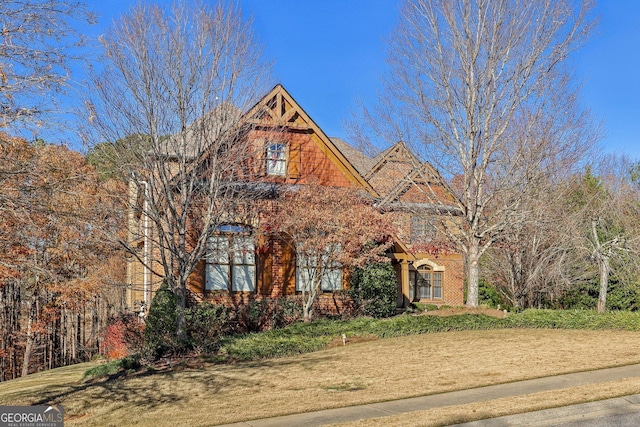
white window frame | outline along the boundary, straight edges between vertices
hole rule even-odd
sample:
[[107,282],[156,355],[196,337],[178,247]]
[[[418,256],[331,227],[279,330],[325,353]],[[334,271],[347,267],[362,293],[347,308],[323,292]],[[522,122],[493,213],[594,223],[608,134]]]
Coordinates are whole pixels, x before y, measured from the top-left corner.
[[[338,264],[329,260],[329,254],[331,249],[327,248],[318,263],[317,256],[308,256],[300,252],[296,253],[296,291],[302,291],[303,281],[307,284],[310,282],[310,278],[311,270],[315,270],[314,274],[320,274],[320,287],[322,292],[332,292],[344,289],[342,284],[343,278],[343,268]],[[314,268],[309,266],[315,265]]]
[[[211,236],[208,241],[208,254],[206,258],[205,275],[205,291],[213,291],[256,292],[256,264],[255,241],[253,237],[245,232],[228,232]],[[232,226],[221,226],[220,229],[225,230],[243,229],[246,227]]]
[[209,253],[206,260],[205,275],[205,290],[211,291],[220,290],[229,290],[230,269],[229,254],[229,237],[226,235],[214,235],[209,238],[207,244]]
[[231,281],[232,291],[251,292],[255,291],[256,268],[255,245],[254,239],[250,236],[234,235],[232,245],[232,258]]
[[266,144],[266,174],[270,176],[286,176],[287,172],[287,144],[282,142],[270,142]]
[[[419,269],[417,270],[411,270],[409,277],[413,291],[414,299],[417,293],[417,300],[443,300],[443,283],[444,277],[443,272],[423,269]],[[425,282],[424,286],[419,284],[421,280]]]

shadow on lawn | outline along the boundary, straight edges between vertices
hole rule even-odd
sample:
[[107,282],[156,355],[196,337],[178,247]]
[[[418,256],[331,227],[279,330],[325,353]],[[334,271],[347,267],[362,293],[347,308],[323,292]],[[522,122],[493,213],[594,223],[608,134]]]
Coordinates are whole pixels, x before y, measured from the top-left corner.
[[252,379],[263,369],[271,369],[294,365],[309,368],[330,359],[330,356],[320,356],[311,358],[305,357],[294,360],[290,358],[284,359],[274,359],[224,364],[203,362],[199,364],[181,364],[161,370],[150,370],[129,374],[124,371],[101,379],[83,383],[52,387],[42,392],[31,404],[37,405],[52,404],[64,404],[71,401],[72,412],[81,413],[103,402],[116,403],[120,405],[147,409],[151,409],[166,404],[187,401],[193,396],[212,395],[238,388],[244,388],[263,385],[259,379]]

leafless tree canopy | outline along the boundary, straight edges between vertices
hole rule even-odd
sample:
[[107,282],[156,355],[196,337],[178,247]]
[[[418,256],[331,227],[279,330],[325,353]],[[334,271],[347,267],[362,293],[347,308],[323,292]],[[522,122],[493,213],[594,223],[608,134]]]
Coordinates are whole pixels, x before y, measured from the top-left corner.
[[0,14],[2,18],[0,37],[0,127],[36,122],[45,118],[48,113],[55,113],[56,99],[65,88],[70,76],[72,62],[80,56],[79,48],[84,42],[77,29],[77,23],[84,21],[90,23],[94,22],[94,17],[83,3],[71,0],[3,0],[0,4]]
[[596,167],[596,175],[589,169],[580,180],[575,180],[571,183],[575,192],[571,205],[572,212],[568,218],[570,227],[569,238],[578,252],[590,265],[590,270],[596,270],[599,284],[598,312],[603,313],[606,308],[607,296],[611,273],[615,273],[618,282],[637,282],[637,267],[640,254],[640,228],[638,220],[640,213],[640,205],[637,189],[633,187],[630,174],[632,170],[631,163],[623,157],[609,156]]
[[[220,223],[229,220],[229,214],[238,210],[239,200],[232,184],[247,179],[246,162],[250,153],[243,137],[245,129],[236,127],[239,118],[266,90],[265,83],[269,68],[261,59],[261,50],[252,36],[251,22],[243,18],[239,10],[221,3],[213,7],[184,1],[166,10],[156,6],[139,5],[122,18],[102,40],[106,65],[105,70],[93,78],[95,97],[87,100],[87,113],[93,127],[88,137],[93,142],[107,141],[95,150],[107,157],[103,162],[119,169],[123,176],[138,184],[134,192],[145,197],[133,197],[130,201],[133,209],[149,221],[153,230],[142,229],[131,237],[131,241],[152,236],[153,245],[159,252],[163,271],[159,273],[182,298],[183,306],[187,278],[206,253],[207,239]],[[134,256],[137,248],[129,247]]]
[[509,233],[513,226],[527,221],[528,211],[520,208],[524,199],[542,191],[560,175],[569,173],[593,143],[596,135],[588,115],[578,104],[576,87],[571,80],[569,55],[587,39],[593,25],[588,15],[592,7],[590,1],[542,0],[409,0],[402,7],[400,25],[389,40],[389,63],[391,69],[379,114],[368,112],[364,116],[371,118],[375,129],[386,128],[387,135],[403,137],[448,179],[457,182],[459,216],[457,221],[449,221],[450,237],[456,241],[466,257],[469,305],[477,305],[478,259],[488,248]]

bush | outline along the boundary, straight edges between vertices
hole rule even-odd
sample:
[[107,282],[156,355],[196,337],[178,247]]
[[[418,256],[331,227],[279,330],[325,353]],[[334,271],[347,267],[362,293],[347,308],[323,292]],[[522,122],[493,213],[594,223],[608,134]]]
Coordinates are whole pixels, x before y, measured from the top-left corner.
[[[187,340],[181,343],[176,334],[178,297],[163,283],[156,294],[147,316],[144,332],[144,343],[143,356],[147,359],[156,360],[166,355],[191,351],[214,353],[218,350],[222,339],[226,336],[238,333],[249,333],[287,326],[300,318],[303,313],[299,301],[282,298],[278,300],[254,300],[239,307],[234,313],[230,308],[205,302],[185,310],[185,319]],[[115,357],[121,357],[126,354],[120,353]]]
[[272,328],[283,328],[301,319],[303,315],[302,305],[300,300],[284,297],[274,301],[272,316]]
[[219,347],[220,340],[232,331],[230,311],[227,307],[219,305],[214,305],[207,302],[204,302],[186,310],[186,314],[187,331],[189,343],[188,344],[189,348],[197,351],[206,353],[215,352]]
[[394,315],[396,311],[397,292],[396,275],[392,266],[387,263],[374,263],[362,268],[355,269],[351,277],[349,293],[354,302],[356,309],[363,314],[378,318],[387,317]]
[[243,333],[261,332],[272,329],[284,327],[298,320],[302,317],[302,307],[300,301],[293,299],[284,297],[276,300],[253,300],[246,304],[239,307],[235,313],[235,319],[237,327],[236,332]]
[[492,308],[497,308],[499,304],[501,307],[505,307],[510,306],[494,286],[488,283],[484,280],[480,279],[478,286],[478,300],[479,304],[485,304]]
[[598,288],[595,283],[582,283],[573,287],[554,301],[553,308],[558,309],[570,309],[591,310],[597,308]]
[[144,339],[144,325],[136,315],[130,313],[128,314],[122,314],[118,317],[110,320],[102,335],[102,342],[100,347],[100,353],[108,359],[119,359],[140,351],[142,347]]
[[266,330],[269,328],[271,321],[271,308],[269,302],[266,300],[252,300],[247,303],[238,307],[235,313],[236,323],[237,321],[238,332],[243,333],[258,332]]
[[126,373],[140,369],[140,364],[138,356],[129,356],[124,358],[116,360],[112,360],[106,363],[97,366],[88,370],[84,374],[84,379],[87,380],[117,376],[124,373]]
[[176,334],[178,298],[171,290],[167,284],[163,283],[158,290],[154,297],[146,319],[145,334],[145,351],[148,357],[155,360],[166,354],[178,351],[182,349],[182,344],[178,342],[178,338]]
[[637,283],[626,283],[616,280],[615,277],[610,281],[609,285],[606,303],[607,310],[625,310],[634,311],[638,310],[638,303],[640,300],[640,289]]

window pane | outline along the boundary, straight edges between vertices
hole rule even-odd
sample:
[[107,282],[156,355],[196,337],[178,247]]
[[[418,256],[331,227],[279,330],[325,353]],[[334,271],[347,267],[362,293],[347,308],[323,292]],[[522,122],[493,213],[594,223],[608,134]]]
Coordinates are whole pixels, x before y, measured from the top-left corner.
[[233,291],[238,291],[253,292],[255,289],[254,282],[255,284],[255,266],[243,265],[242,266],[234,265],[232,272],[233,281],[232,288]]
[[411,218],[410,233],[410,241],[413,242],[417,242],[421,240],[421,226],[422,218],[417,216],[412,216]]
[[275,143],[267,145],[267,174],[269,175],[286,176],[286,145],[281,143]]
[[233,262],[235,265],[242,264],[251,265],[255,265],[255,246],[254,239],[249,236],[244,237],[242,236],[233,236]]
[[442,273],[434,273],[433,276],[433,298],[436,299],[441,299],[442,297]]
[[234,224],[224,224],[219,226],[215,229],[219,232],[232,233],[241,233],[245,232],[247,233],[251,232],[251,228],[246,226]]
[[427,242],[432,241],[436,238],[437,234],[437,226],[435,221],[433,218],[421,216],[412,216],[410,226],[410,240],[412,243]]
[[229,290],[229,265],[210,264],[206,264],[205,285],[205,290]]
[[320,273],[320,266],[318,262],[318,257],[314,255],[306,255],[303,253],[298,253],[296,256],[296,290],[301,291],[304,285],[308,290],[312,287],[317,278]]
[[305,267],[299,265],[296,269],[296,290],[301,292],[304,286],[308,291],[311,286],[311,282],[312,278],[309,269]]
[[420,298],[431,299],[431,276],[429,272],[418,272],[418,283],[420,294]]
[[224,236],[211,236],[208,241],[208,249],[209,253],[207,259],[207,263],[222,264],[229,264],[229,242],[228,237]]
[[333,291],[342,289],[342,269],[331,269],[333,270],[326,271],[323,275],[321,279],[321,289],[324,291]]
[[419,297],[416,288],[416,272],[410,269],[409,274],[409,284],[410,288],[409,291],[409,295],[414,299],[418,299]]

